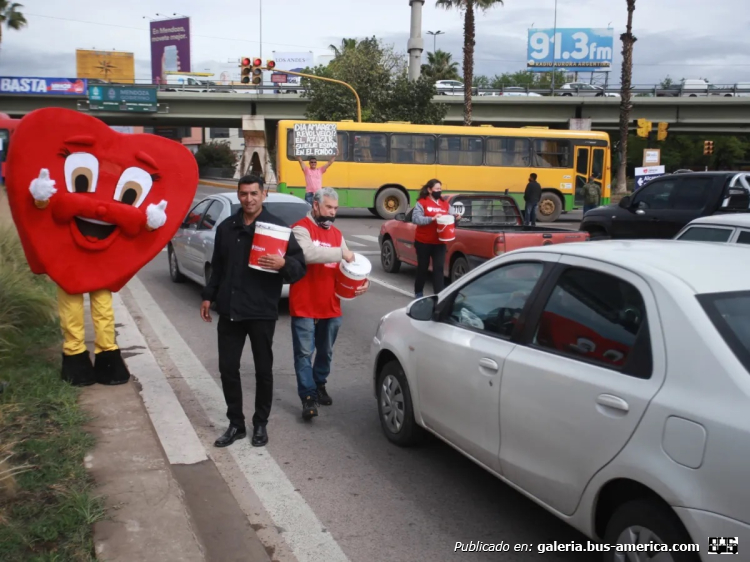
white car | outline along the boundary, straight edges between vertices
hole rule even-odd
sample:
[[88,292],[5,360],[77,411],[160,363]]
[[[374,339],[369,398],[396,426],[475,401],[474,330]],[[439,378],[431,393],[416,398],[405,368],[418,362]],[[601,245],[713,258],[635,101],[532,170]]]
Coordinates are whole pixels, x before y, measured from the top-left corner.
[[713,242],[733,243],[745,245],[750,244],[750,214],[733,213],[701,217],[690,222],[678,233],[675,239],[686,241]]
[[[184,282],[186,278],[205,287],[210,278],[216,228],[223,221],[240,210],[241,206],[236,191],[228,191],[211,195],[197,203],[188,214],[185,220],[168,245],[168,254],[170,277],[174,283]],[[268,211],[284,221],[290,226],[303,218],[312,207],[305,201],[289,194],[269,193],[264,204]],[[289,285],[284,283],[281,298],[289,298]]]
[[440,80],[435,83],[438,95],[455,95],[460,96],[464,95],[465,91],[465,87],[463,83],[459,81],[455,80]]
[[616,241],[565,244],[519,250],[495,258],[456,281],[438,295],[422,298],[381,318],[372,342],[372,375],[382,429],[388,439],[398,445],[413,444],[427,430],[592,539],[603,542],[597,546],[653,544],[683,549],[699,547],[699,551],[638,553],[604,552],[604,561],[655,560],[666,562],[709,562],[707,537],[739,537],[739,542],[750,544],[750,413],[750,262],[743,247],[671,241]]
[[606,92],[603,87],[581,82],[576,82],[574,83],[567,83],[561,86],[557,95],[566,96],[574,96],[572,95],[591,97],[622,97],[617,92]]

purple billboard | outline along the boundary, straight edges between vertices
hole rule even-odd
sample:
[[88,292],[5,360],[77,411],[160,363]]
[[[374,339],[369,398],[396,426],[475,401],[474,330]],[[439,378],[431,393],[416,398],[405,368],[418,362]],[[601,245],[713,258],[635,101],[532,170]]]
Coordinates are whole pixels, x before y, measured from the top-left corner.
[[152,79],[154,83],[162,83],[166,81],[165,71],[190,72],[190,18],[178,18],[169,20],[151,21],[150,27]]

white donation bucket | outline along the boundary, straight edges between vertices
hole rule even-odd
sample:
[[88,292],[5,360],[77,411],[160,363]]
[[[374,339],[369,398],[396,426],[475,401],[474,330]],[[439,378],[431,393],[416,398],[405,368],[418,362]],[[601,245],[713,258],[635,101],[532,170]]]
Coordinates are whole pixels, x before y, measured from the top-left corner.
[[249,267],[259,270],[272,273],[278,273],[278,271],[261,267],[259,263],[260,258],[269,254],[285,256],[292,230],[286,227],[269,223],[259,222],[256,225],[251,252],[249,258]]
[[338,297],[343,300],[351,300],[355,298],[356,291],[366,283],[372,268],[371,262],[367,258],[360,254],[354,253],[354,261],[350,263],[343,260],[340,262],[335,284],[335,292]]
[[455,218],[451,215],[442,215],[437,218],[437,227],[438,237],[441,242],[447,242],[455,239]]

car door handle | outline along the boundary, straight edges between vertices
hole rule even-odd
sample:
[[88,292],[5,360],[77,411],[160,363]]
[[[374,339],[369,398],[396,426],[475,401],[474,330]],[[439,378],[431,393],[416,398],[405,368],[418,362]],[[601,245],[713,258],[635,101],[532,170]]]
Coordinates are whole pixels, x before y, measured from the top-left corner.
[[627,402],[621,398],[613,395],[607,394],[602,394],[597,397],[597,404],[610,408],[618,410],[625,412],[629,412],[629,406]]
[[497,372],[499,368],[498,364],[493,360],[487,358],[483,358],[479,360],[479,366],[484,368],[490,371]]

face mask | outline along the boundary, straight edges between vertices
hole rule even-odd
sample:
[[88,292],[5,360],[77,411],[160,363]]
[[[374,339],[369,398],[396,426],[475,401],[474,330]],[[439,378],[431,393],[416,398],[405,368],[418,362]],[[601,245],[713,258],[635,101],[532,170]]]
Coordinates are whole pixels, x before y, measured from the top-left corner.
[[432,196],[436,201],[441,199],[441,192],[437,192],[433,191],[432,194]]
[[315,219],[319,226],[323,227],[324,228],[330,228],[335,220],[335,217],[331,217],[317,216],[319,217],[315,217]]

